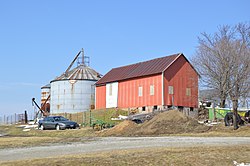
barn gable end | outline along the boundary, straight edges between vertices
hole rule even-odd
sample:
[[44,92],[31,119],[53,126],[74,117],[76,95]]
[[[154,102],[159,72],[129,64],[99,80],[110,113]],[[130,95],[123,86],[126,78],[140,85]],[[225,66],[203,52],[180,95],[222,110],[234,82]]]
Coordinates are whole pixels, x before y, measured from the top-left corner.
[[[142,111],[150,112],[156,109],[162,109],[166,107],[175,106],[182,108],[183,107],[197,107],[198,103],[197,97],[198,95],[198,74],[183,54],[173,54],[175,55],[168,56],[147,61],[112,69],[96,83],[96,108],[99,109],[115,106],[119,108],[128,109],[138,108]],[[112,98],[110,91],[111,87],[106,85],[112,85],[115,81],[118,85],[117,98]],[[117,101],[116,106],[109,103],[109,98]],[[109,92],[107,92],[107,88],[109,88]],[[168,92],[172,90],[172,93]]]

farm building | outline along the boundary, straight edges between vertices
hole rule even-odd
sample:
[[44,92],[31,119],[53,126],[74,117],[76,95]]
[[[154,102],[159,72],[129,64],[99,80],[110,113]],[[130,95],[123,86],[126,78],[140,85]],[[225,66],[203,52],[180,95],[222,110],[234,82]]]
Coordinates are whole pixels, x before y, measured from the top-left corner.
[[[41,87],[41,104],[47,102],[45,106],[46,111],[52,114],[69,113],[75,113],[87,111],[94,107],[95,99],[95,83],[101,78],[101,74],[100,74],[89,66],[89,57],[84,56],[83,48],[77,55],[71,63],[65,72],[64,72],[53,80],[48,85]],[[75,68],[71,69],[76,62],[77,66]],[[47,104],[48,106],[46,110]]]
[[96,83],[96,99],[95,101],[96,109],[112,108],[131,109],[137,109],[141,112],[150,112],[157,110],[165,109],[171,107],[176,107],[182,110],[191,111],[198,107],[198,74],[184,55],[180,53],[151,60],[112,69]]

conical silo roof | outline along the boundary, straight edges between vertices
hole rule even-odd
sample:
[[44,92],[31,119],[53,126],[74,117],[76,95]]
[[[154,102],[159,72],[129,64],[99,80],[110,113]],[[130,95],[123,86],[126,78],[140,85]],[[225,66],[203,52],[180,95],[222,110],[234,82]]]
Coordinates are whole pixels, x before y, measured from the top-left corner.
[[101,74],[100,74],[93,69],[88,66],[84,65],[86,64],[82,64],[74,68],[66,73],[64,73],[55,79],[51,81],[51,82],[63,80],[93,80],[97,81],[101,78]]

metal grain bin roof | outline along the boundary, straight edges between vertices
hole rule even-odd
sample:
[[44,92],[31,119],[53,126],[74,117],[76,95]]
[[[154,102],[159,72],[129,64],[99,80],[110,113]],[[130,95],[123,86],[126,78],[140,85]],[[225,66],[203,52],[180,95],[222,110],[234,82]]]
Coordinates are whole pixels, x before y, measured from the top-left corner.
[[65,80],[93,80],[97,81],[101,78],[101,74],[100,74],[93,69],[88,66],[87,66],[83,64],[80,65],[75,68],[71,70],[67,73],[63,73],[63,74],[52,81],[50,82]]
[[49,84],[46,85],[41,87],[41,89],[50,89],[51,87],[51,85]]
[[97,85],[104,84],[110,82],[125,80],[127,79],[139,77],[151,75],[158,74],[164,71],[168,67],[181,55],[184,55],[181,53],[177,54],[176,54],[155,59],[134,64],[129,65],[116,68],[114,68],[111,70],[99,80],[96,84]]

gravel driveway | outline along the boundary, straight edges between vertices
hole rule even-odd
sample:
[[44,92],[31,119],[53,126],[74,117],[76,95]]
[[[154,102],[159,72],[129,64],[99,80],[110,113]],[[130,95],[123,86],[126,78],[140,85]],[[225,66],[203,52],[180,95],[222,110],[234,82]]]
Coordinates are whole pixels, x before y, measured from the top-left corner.
[[62,155],[77,154],[87,153],[91,152],[108,151],[114,150],[125,149],[156,147],[186,147],[209,146],[226,146],[235,145],[250,144],[250,137],[106,137],[102,138],[93,138],[93,140],[83,143],[61,144],[46,146],[32,147],[28,148],[6,149],[0,149],[0,161],[10,161],[19,160],[40,158],[49,157],[54,157]]

